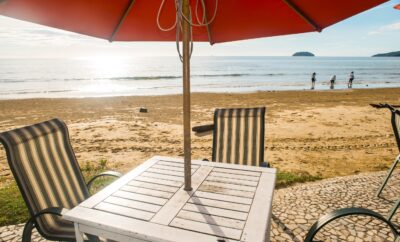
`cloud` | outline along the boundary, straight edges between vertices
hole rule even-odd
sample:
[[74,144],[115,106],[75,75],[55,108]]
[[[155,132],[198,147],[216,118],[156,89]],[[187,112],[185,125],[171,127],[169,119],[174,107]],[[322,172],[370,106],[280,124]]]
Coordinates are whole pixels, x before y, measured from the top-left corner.
[[382,34],[387,32],[398,31],[400,30],[400,22],[396,22],[398,23],[395,23],[383,26],[376,30],[371,31],[367,34],[370,35],[377,35]]

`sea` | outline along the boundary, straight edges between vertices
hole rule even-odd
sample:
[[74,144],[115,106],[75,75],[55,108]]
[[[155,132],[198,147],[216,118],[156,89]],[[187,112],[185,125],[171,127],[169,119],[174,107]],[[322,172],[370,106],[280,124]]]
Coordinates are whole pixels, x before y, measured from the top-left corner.
[[[182,93],[182,64],[178,57],[161,57],[111,58],[97,58],[61,59],[0,59],[0,99],[53,98],[72,98],[118,96],[163,95]],[[400,58],[390,57],[375,58],[371,57],[239,57],[202,57],[194,56],[191,60],[191,92],[231,93],[245,93],[263,91],[302,90],[309,90],[311,85],[311,74],[316,71],[316,90],[328,90],[331,76],[336,75],[335,89],[346,89],[350,72],[354,71],[355,79],[353,83],[353,88],[377,88],[400,87]]]

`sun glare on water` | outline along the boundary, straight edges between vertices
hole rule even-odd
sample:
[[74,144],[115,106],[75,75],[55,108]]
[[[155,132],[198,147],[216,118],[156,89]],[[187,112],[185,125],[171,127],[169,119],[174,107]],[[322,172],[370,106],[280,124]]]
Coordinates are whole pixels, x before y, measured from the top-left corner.
[[116,79],[123,77],[128,75],[129,67],[127,63],[127,59],[107,56],[97,56],[86,59],[91,71],[90,76],[93,78],[87,82],[86,85],[82,86],[81,91],[88,93],[97,93],[100,95],[105,94],[103,95],[111,94],[117,92],[122,92],[127,89],[126,85],[122,85],[121,83],[117,83]]
[[93,72],[93,76],[99,76],[105,78],[123,76],[127,71],[126,59],[116,57],[108,56],[96,56],[98,57],[93,57],[89,59],[88,58],[88,63],[91,67]]

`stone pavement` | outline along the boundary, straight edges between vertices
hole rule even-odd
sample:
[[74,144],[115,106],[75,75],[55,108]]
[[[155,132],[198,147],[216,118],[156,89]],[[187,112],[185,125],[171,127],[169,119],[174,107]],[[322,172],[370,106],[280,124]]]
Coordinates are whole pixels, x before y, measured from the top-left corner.
[[[303,184],[276,190],[274,197],[273,208],[273,218],[271,232],[271,241],[303,241],[306,233],[313,223],[321,216],[329,212],[339,208],[350,207],[362,207],[371,209],[384,215],[387,215],[393,204],[400,196],[400,172],[395,172],[381,196],[381,199],[374,196],[386,172],[378,172],[376,173],[369,173],[351,176],[328,179],[316,182]],[[321,241],[393,241],[389,229],[377,220],[358,216],[342,219],[320,232],[323,237],[317,237]],[[21,241],[21,236],[24,225],[13,225],[0,228],[0,242],[5,241]],[[392,220],[396,224],[400,224],[400,209]],[[45,241],[35,232],[33,241]]]
[[[325,214],[338,208],[353,207],[359,207],[368,208],[385,216],[385,217],[393,206],[395,201],[400,198],[400,172],[395,172],[379,198],[375,196],[377,190],[387,172],[378,172],[376,173],[371,173],[328,179],[317,182],[303,184],[283,189],[278,189],[274,195],[273,210],[273,221],[271,231],[271,241],[303,241],[307,232],[313,223],[320,217]],[[337,222],[332,223],[329,228],[322,231],[324,237],[316,237],[321,241],[393,241],[393,238],[388,227],[383,226],[379,220],[375,219],[370,219],[363,216],[352,216],[349,218],[341,219]],[[400,225],[400,208],[392,220],[395,224]]]

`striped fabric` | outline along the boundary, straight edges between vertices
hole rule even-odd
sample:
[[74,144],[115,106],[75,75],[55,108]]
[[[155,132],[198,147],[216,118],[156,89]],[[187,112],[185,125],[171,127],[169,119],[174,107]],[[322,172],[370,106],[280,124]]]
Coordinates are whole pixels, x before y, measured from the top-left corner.
[[212,160],[216,162],[229,163],[257,166],[261,164],[264,160],[264,136],[265,114],[265,107],[260,108],[248,108],[226,109],[216,109],[214,115],[213,148]]
[[[89,194],[71,146],[66,125],[60,119],[55,119],[3,133],[0,134],[0,140],[3,144],[6,150],[8,161],[13,174],[30,212],[32,215],[48,207],[55,207],[72,208],[89,196]],[[45,215],[40,217],[36,226],[41,234],[49,239],[75,240],[73,224],[58,217],[53,215]]]
[[394,132],[398,147],[400,153],[400,110],[395,110],[392,114],[392,125]]

